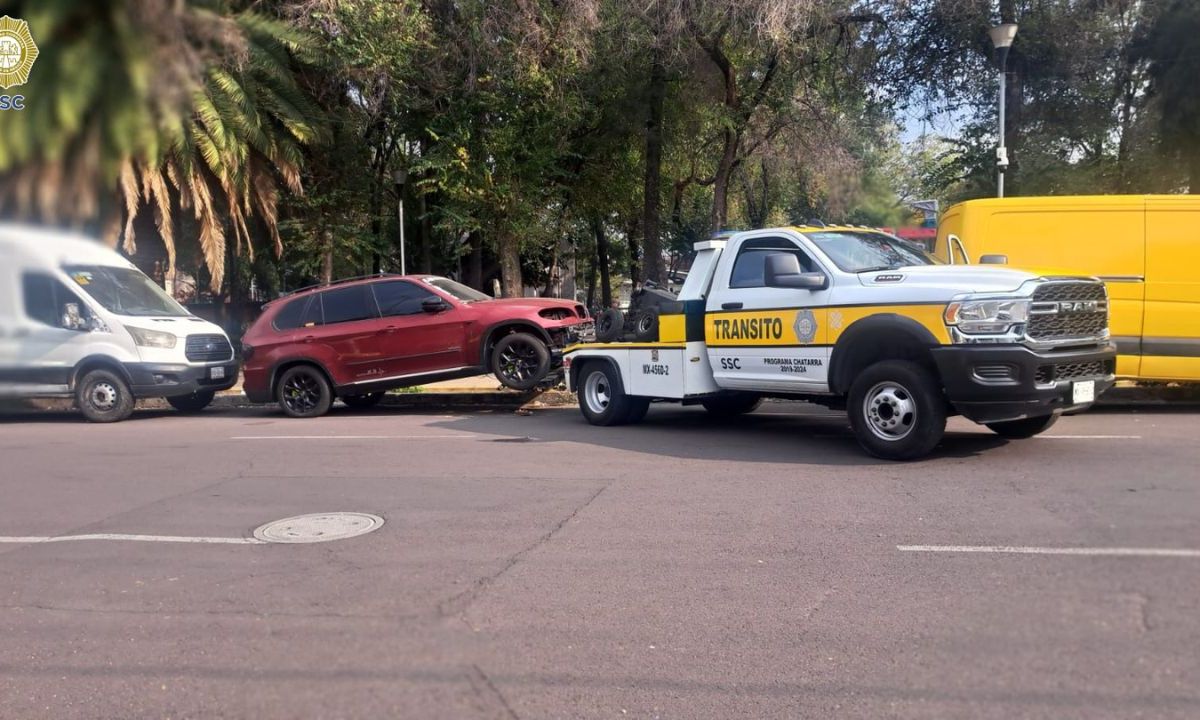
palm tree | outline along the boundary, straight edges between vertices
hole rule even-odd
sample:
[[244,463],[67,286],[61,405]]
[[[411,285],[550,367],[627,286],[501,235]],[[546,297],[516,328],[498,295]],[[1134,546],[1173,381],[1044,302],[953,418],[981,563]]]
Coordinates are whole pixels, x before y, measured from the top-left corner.
[[305,35],[282,22],[252,11],[236,11],[223,1],[78,3],[71,0],[32,0],[24,9],[36,38],[44,38],[46,66],[35,66],[27,114],[8,113],[0,132],[0,209],[17,216],[50,222],[98,226],[108,242],[135,251],[134,220],[142,213],[151,212],[167,251],[170,270],[174,270],[176,225],[184,212],[195,217],[199,242],[215,288],[221,287],[228,241],[253,258],[252,225],[258,221],[270,237],[276,253],[281,249],[277,225],[280,187],[300,194],[304,147],[320,141],[326,135],[320,111],[298,84],[296,67],[313,60]]

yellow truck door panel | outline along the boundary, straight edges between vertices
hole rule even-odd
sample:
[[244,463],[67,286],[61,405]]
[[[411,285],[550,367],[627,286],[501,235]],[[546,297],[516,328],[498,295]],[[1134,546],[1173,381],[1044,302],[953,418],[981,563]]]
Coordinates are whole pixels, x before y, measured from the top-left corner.
[[1182,196],[1148,199],[1146,225],[1147,249],[1144,324],[1141,347],[1142,355],[1141,376],[1149,379],[1200,380],[1200,278],[1200,199]]

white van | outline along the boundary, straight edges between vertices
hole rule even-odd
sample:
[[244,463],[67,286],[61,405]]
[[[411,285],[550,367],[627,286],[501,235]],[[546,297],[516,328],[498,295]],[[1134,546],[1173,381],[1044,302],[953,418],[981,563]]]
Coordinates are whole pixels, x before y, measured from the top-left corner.
[[100,243],[83,237],[19,225],[0,224],[0,397],[17,398],[71,397],[89,421],[112,422],[128,418],[137,398],[164,397],[176,409],[192,412],[208,406],[216,392],[230,387],[237,381],[238,367],[230,341],[221,328],[191,314],[125,258]]

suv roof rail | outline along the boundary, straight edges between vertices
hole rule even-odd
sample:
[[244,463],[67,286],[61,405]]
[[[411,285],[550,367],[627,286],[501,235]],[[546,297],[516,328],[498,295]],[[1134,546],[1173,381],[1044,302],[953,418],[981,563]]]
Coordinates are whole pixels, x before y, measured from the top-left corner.
[[330,287],[342,284],[363,280],[390,277],[404,277],[398,273],[384,272],[370,274],[337,279],[327,283],[320,283],[299,288],[281,294],[281,297],[290,296],[302,292],[315,289]]

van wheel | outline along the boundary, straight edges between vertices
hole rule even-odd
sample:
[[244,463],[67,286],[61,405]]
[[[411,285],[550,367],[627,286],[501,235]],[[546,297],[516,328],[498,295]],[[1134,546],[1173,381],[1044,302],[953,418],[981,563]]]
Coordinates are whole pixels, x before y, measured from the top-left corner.
[[880,458],[894,460],[911,460],[928,454],[943,438],[946,421],[946,405],[939,386],[930,371],[918,364],[908,361],[884,361],[872,365],[858,375],[850,390],[847,409],[851,426],[860,445],[870,454]]
[[170,397],[166,398],[167,402],[178,411],[189,413],[198,412],[206,408],[214,399],[215,393],[211,391],[200,391],[189,395]]
[[716,417],[733,417],[753,412],[762,404],[762,397],[756,393],[734,392],[729,392],[707,398],[700,402],[708,413]]
[[649,407],[649,400],[645,398],[632,398],[624,392],[617,372],[608,362],[590,362],[584,366],[579,375],[578,398],[581,412],[590,424],[600,426],[612,426],[641,421]]
[[284,413],[291,417],[302,418],[316,417],[325,414],[330,408],[333,398],[332,389],[322,372],[313,366],[301,365],[290,368],[284,372],[278,381],[276,391],[280,406]]
[[130,417],[134,407],[134,399],[126,382],[117,373],[104,369],[89,371],[81,380],[76,388],[75,398],[77,407],[88,421],[99,423],[117,422]]
[[498,340],[493,350],[490,363],[492,372],[504,386],[520,391],[532,390],[545,378],[550,368],[550,354],[545,342],[529,333],[511,333]]
[[366,409],[376,406],[383,398],[385,393],[381,392],[356,395],[347,395],[340,398],[347,407],[354,409]]
[[991,423],[987,423],[986,427],[1002,437],[1009,439],[1023,439],[1030,438],[1043,432],[1053,426],[1057,421],[1059,416],[1055,414],[1028,418],[1019,420]]

